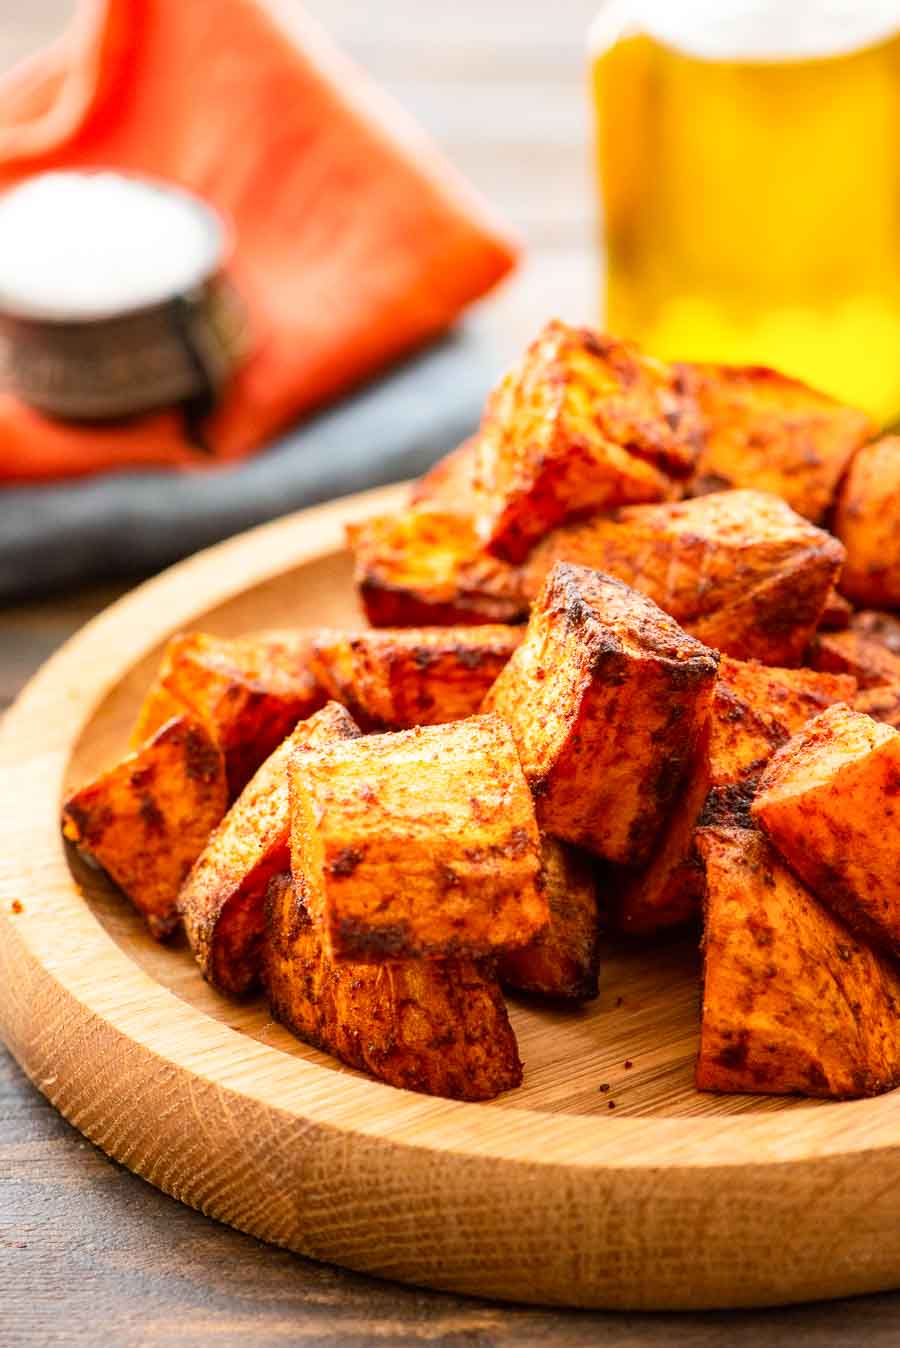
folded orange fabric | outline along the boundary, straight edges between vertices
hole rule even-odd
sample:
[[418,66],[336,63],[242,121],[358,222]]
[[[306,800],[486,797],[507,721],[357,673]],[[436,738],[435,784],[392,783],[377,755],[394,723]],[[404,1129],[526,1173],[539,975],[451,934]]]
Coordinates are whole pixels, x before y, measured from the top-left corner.
[[[234,234],[233,274],[249,308],[254,348],[206,429],[217,462],[239,459],[295,416],[335,396],[446,328],[466,304],[489,289],[514,263],[514,247],[478,197],[398,108],[334,46],[294,0],[86,0],[60,41],[0,81],[0,191],[33,173],[55,168],[113,167],[165,178],[198,194],[223,213]],[[182,419],[175,411],[101,429],[52,421],[5,394],[0,397],[0,480],[31,480],[151,464],[197,466],[198,455],[185,438]]]

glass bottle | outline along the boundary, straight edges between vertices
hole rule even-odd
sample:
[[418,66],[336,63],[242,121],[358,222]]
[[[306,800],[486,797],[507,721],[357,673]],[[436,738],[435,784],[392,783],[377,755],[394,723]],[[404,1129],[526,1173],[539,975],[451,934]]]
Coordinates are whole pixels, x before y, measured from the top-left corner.
[[592,86],[597,120],[597,156],[606,245],[606,325],[661,357],[772,365],[866,409],[885,422],[900,415],[900,3],[853,0],[610,0],[596,20],[591,37]]

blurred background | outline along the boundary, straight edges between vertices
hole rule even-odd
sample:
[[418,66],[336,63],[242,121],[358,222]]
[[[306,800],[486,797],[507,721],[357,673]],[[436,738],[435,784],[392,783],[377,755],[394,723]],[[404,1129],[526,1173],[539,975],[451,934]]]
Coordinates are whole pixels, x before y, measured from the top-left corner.
[[[517,267],[483,299],[467,307],[450,338],[408,363],[390,364],[384,379],[360,380],[356,396],[325,400],[326,410],[232,472],[192,474],[186,484],[179,474],[120,458],[127,472],[117,471],[118,448],[85,454],[83,434],[75,454],[57,434],[47,445],[20,416],[18,443],[0,429],[0,553],[0,602],[71,591],[83,583],[148,574],[178,557],[274,515],[359,489],[414,475],[474,429],[485,394],[502,370],[553,313],[584,322],[597,319],[600,255],[593,245],[596,209],[593,189],[587,38],[596,5],[589,0],[569,0],[550,23],[546,3],[524,0],[512,10],[505,0],[465,0],[451,6],[422,5],[414,0],[389,0],[375,7],[344,0],[312,0],[303,7],[412,117],[494,210],[499,227],[523,247]],[[0,68],[7,69],[56,38],[75,7],[67,0],[34,0],[0,9]],[[67,464],[106,469],[70,478]]]
[[[461,401],[461,421],[450,432],[468,430],[484,394],[501,370],[552,312],[583,321],[597,316],[599,254],[595,249],[586,37],[596,7],[592,0],[568,0],[550,22],[545,0],[460,0],[448,6],[422,4],[419,0],[383,0],[376,6],[349,0],[309,0],[306,8],[368,73],[403,104],[457,167],[483,193],[526,246],[517,271],[464,317],[468,356],[448,370],[451,409]],[[166,520],[186,500],[179,474],[169,474],[161,489],[154,484],[135,505],[134,485],[92,485],[86,493],[67,483],[0,489],[0,705],[8,704],[26,677],[78,626],[168,558],[152,555],[148,563],[123,555],[122,546],[143,538],[150,522],[150,543],[176,549],[197,524]],[[0,6],[0,69],[6,70],[55,38],[75,8],[69,0],[32,0]],[[437,436],[415,445],[405,464],[402,451],[380,480],[415,470],[414,459],[435,458],[450,445]],[[196,546],[245,523],[230,500],[196,538]],[[372,423],[364,403],[354,430]],[[329,494],[328,483],[317,492],[313,482],[310,499]],[[271,513],[279,513],[277,479]]]
[[[469,180],[478,187],[524,240],[530,253],[524,266],[471,320],[497,340],[498,360],[511,359],[552,310],[577,321],[596,319],[598,258],[592,246],[595,214],[592,192],[587,56],[588,30],[597,10],[597,0],[566,0],[552,12],[544,0],[458,0],[452,5],[427,4],[417,0],[382,0],[376,5],[350,0],[304,0],[304,8],[324,25],[332,37],[410,111]],[[69,0],[12,0],[0,7],[0,69],[6,69],[56,35],[75,6]]]
[[[892,0],[818,0],[787,6],[777,0],[569,0],[554,9],[543,0],[460,0],[448,6],[386,0],[376,6],[344,0],[85,0],[78,13],[106,17],[105,39],[96,51],[69,38],[63,65],[78,78],[57,80],[51,54],[0,86],[0,188],[16,191],[42,168],[149,167],[218,207],[237,244],[223,275],[236,283],[236,314],[249,312],[250,354],[226,342],[217,375],[206,348],[221,320],[222,295],[162,307],[166,341],[196,384],[190,397],[102,423],[49,414],[34,397],[0,395],[0,634],[51,623],[54,638],[133,580],[234,532],[296,508],[416,474],[475,430],[486,391],[549,317],[602,324],[664,358],[774,364],[891,424],[900,412],[900,7]],[[4,239],[0,200],[0,356],[18,379],[73,362],[82,388],[99,398],[101,346],[75,324],[64,348],[44,348],[55,326],[8,313],[8,288],[28,272]],[[49,48],[75,10],[72,0],[32,0],[0,6],[0,71]],[[340,59],[342,50],[406,112],[437,149],[411,153],[406,143],[378,160],[379,97]],[[21,126],[48,102],[71,108],[82,82],[102,90],[74,131],[51,126],[51,150],[21,152]],[[274,41],[268,8],[300,16],[295,59]],[[112,327],[110,369],[119,375],[134,334]],[[338,56],[302,27],[304,11],[328,31]],[[16,666],[20,674],[48,644],[43,640]],[[47,283],[36,248],[31,280]],[[66,240],[65,209],[50,239]]]

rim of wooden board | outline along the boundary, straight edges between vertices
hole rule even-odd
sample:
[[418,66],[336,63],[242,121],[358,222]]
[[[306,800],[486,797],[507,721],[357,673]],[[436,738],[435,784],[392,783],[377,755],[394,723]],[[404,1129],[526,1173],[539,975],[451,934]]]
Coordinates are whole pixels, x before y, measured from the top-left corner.
[[81,896],[67,864],[57,820],[70,755],[93,712],[135,663],[178,626],[287,570],[342,551],[344,524],[398,504],[401,487],[376,490],[292,515],[201,552],[133,591],[83,628],[31,679],[0,729],[0,1033],[35,1084],[75,1127],[119,1161],[174,1197],[256,1236],[321,1260],[407,1282],[511,1300],[635,1309],[763,1305],[884,1289],[900,1285],[900,1092],[871,1100],[752,1116],[605,1118],[495,1108],[418,1096],[287,1055],[209,1017],[156,982],[112,939]]

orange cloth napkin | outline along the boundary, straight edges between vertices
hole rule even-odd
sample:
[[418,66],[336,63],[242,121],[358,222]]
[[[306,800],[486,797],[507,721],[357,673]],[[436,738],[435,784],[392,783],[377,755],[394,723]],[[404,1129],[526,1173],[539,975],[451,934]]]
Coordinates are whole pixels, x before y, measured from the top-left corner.
[[[232,272],[250,310],[253,350],[205,430],[218,462],[239,459],[298,414],[325,402],[446,328],[466,303],[487,291],[514,263],[514,249],[480,200],[406,116],[340,53],[294,0],[84,0],[62,39],[0,80],[0,191],[37,172],[57,168],[116,167],[172,180],[212,203],[230,223],[234,238]],[[104,428],[76,426],[46,418],[9,395],[0,395],[0,480],[35,480],[150,464],[198,465],[175,410]]]

